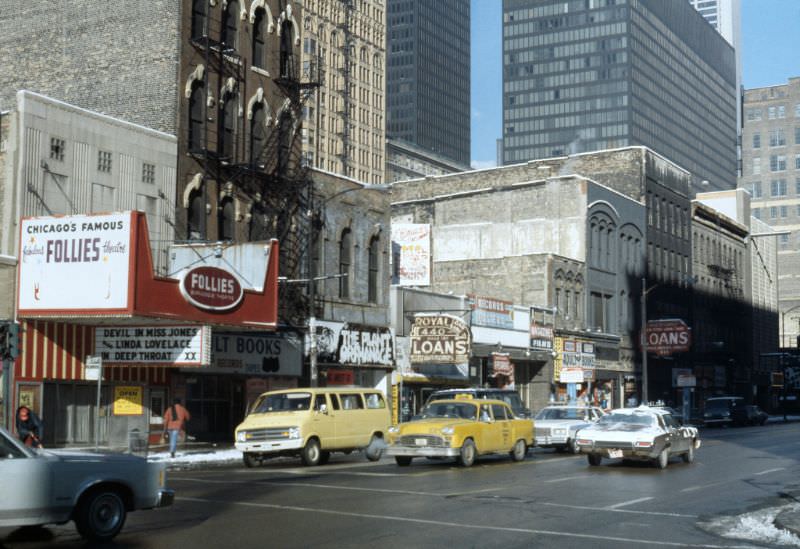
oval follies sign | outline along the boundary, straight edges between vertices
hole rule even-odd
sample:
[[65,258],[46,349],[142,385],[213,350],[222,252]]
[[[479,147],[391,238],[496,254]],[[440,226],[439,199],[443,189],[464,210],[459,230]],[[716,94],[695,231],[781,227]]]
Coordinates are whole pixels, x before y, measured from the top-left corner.
[[208,310],[221,311],[232,309],[240,303],[243,297],[243,288],[236,276],[225,270],[210,266],[200,266],[185,271],[180,283],[180,289],[182,294],[187,301],[196,307]]

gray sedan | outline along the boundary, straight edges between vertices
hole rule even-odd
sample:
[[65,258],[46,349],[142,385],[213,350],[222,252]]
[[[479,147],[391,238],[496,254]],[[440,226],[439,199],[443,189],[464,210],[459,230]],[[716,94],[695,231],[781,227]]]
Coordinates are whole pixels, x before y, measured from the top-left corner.
[[149,463],[143,458],[130,455],[63,451],[33,450],[21,444],[4,430],[0,428],[0,527],[66,523],[73,519],[80,535],[89,540],[106,541],[116,536],[123,527],[127,512],[139,509],[148,509],[171,505],[175,493],[165,488],[165,468],[163,464]]

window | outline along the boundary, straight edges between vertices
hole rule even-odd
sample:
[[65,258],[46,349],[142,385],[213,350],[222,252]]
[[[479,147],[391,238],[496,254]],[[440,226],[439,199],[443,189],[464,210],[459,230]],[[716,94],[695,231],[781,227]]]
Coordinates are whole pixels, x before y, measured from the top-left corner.
[[262,104],[259,103],[254,106],[251,120],[250,131],[250,157],[251,163],[256,164],[260,159],[265,147],[266,141],[266,113]]
[[219,210],[218,224],[219,228],[219,240],[224,241],[231,241],[235,239],[235,209],[233,199],[229,197],[227,197],[222,200]]
[[146,184],[155,184],[155,165],[147,163],[143,163],[142,168],[142,182]]
[[752,211],[753,218],[754,217],[758,219],[761,219],[761,209],[759,208],[754,208]]
[[773,219],[777,218],[778,214],[778,208],[774,206],[772,207],[770,207],[770,218]]
[[800,170],[800,154],[799,154],[795,156],[795,168],[796,170]]
[[60,161],[64,161],[65,151],[65,140],[58,138],[50,138],[50,159]]
[[224,97],[220,120],[220,140],[219,151],[222,156],[232,160],[235,155],[235,149],[236,131],[238,119],[238,102],[236,94],[226,94]]
[[351,267],[351,255],[352,237],[350,229],[345,229],[341,235],[339,250],[339,298],[349,298],[349,275]]
[[781,105],[777,107],[777,117],[780,119],[784,119],[786,116],[786,109],[784,105]]
[[787,185],[785,179],[778,180],[771,180],[771,196],[775,197],[782,196],[786,196],[787,192]]
[[200,240],[204,239],[205,213],[205,206],[203,196],[200,191],[195,190],[190,194],[189,201],[189,207],[187,213],[187,226],[188,238],[191,240]]
[[786,170],[786,155],[770,155],[770,172],[782,171]]
[[189,103],[189,128],[188,143],[190,151],[199,151],[204,149],[204,137],[203,133],[205,118],[205,91],[202,82],[195,82],[192,87]]
[[364,407],[363,402],[359,394],[340,394],[339,397],[341,404],[342,410],[363,409]]
[[783,128],[776,129],[770,130],[770,147],[782,146],[786,146],[785,133]]
[[192,0],[191,38],[200,38],[206,35],[207,0]]
[[789,243],[789,236],[791,235],[786,234],[783,234],[779,235],[780,240],[779,243],[783,246],[788,245]]
[[752,137],[752,148],[756,149],[761,147],[761,144],[760,133],[754,133]]
[[795,105],[795,117],[800,118],[800,103],[799,103]]
[[800,126],[794,128],[794,143],[800,145]]
[[368,259],[368,301],[371,303],[378,303],[378,297],[379,263],[379,236],[372,237],[369,244]]
[[365,395],[366,397],[366,409],[382,409],[386,408],[386,405],[382,395],[378,393],[370,393]]
[[508,419],[506,415],[506,409],[504,405],[498,404],[492,404],[491,407],[492,411],[495,421],[503,421]]
[[751,183],[750,188],[751,194],[753,198],[758,198],[762,197],[762,186],[760,180],[759,182],[755,182]]
[[768,108],[768,119],[770,119],[771,120],[776,118],[776,108],[773,106]]
[[291,22],[287,20],[282,23],[281,29],[280,46],[280,76],[285,78],[294,76],[294,66],[293,45],[294,37],[293,26]]
[[266,11],[260,7],[255,13],[255,18],[253,24],[253,38],[252,65],[261,68],[266,68],[266,50],[267,24]]
[[780,206],[780,217],[783,218],[789,217],[788,216],[788,210],[787,206]]
[[752,173],[754,175],[760,175],[761,171],[761,159],[759,158],[753,158]]
[[223,15],[221,39],[221,42],[229,48],[236,49],[237,45],[238,33],[239,6],[238,0],[230,0],[228,3]]
[[98,171],[106,173],[110,173],[112,166],[112,153],[107,151],[98,151]]

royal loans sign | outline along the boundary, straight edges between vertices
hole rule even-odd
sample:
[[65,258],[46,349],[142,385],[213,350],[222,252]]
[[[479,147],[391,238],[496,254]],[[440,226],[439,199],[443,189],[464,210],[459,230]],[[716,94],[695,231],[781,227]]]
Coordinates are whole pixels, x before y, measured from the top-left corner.
[[410,363],[415,364],[459,364],[468,362],[471,351],[471,333],[469,327],[459,318],[448,315],[416,315],[410,334]]

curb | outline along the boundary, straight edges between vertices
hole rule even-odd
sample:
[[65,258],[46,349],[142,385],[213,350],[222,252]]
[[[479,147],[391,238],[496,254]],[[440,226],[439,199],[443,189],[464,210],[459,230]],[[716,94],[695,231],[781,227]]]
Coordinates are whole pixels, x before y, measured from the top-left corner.
[[800,511],[794,510],[790,511],[783,511],[778,514],[773,521],[774,525],[778,528],[789,532],[796,536],[800,537]]

